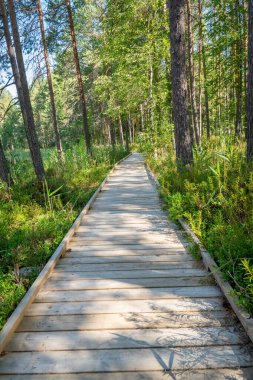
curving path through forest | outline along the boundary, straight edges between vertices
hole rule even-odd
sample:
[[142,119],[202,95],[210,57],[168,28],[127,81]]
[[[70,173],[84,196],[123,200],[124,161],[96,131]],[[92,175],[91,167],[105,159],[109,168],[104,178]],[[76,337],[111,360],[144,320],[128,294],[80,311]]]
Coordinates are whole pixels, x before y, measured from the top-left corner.
[[203,266],[186,252],[186,242],[174,224],[168,221],[166,213],[162,209],[157,191],[145,168],[143,156],[139,154],[132,154],[120,164],[111,176],[72,239],[69,251],[59,262],[30,307],[7,347],[5,355],[0,358],[0,379],[11,380],[135,380],[148,379],[153,380],[176,379],[198,380],[203,379],[253,379],[253,349],[249,339],[234,314],[227,305],[221,292]]

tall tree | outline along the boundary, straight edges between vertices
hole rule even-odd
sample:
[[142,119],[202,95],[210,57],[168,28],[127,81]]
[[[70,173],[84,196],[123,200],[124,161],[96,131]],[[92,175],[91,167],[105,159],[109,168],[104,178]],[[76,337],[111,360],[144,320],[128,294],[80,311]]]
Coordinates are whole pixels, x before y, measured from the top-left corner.
[[253,161],[253,0],[249,0],[248,7],[248,16],[249,14],[248,21],[248,84],[247,117],[247,158],[249,162]]
[[11,186],[13,182],[12,179],[8,164],[7,160],[5,156],[4,151],[1,140],[0,141],[0,179],[4,182],[9,186]]
[[198,120],[197,108],[196,99],[196,92],[195,75],[195,71],[193,54],[193,50],[194,42],[192,28],[192,17],[191,4],[190,0],[186,0],[187,8],[187,14],[188,18],[187,22],[188,32],[188,58],[189,64],[190,84],[191,102],[192,107],[193,123],[194,132],[196,144],[199,146],[200,144],[200,138]]
[[240,0],[236,0],[234,5],[235,25],[236,30],[235,31],[236,36],[235,57],[235,83],[236,105],[235,130],[235,133],[240,139],[242,131],[242,116],[243,100],[242,96],[243,88],[243,49],[244,47],[242,43],[243,23]]
[[178,167],[182,165],[190,164],[193,160],[192,144],[190,132],[188,109],[187,79],[186,68],[185,32],[184,5],[184,0],[169,0],[169,12],[170,32],[171,70],[172,92],[173,113],[175,129],[175,134],[176,152]]
[[118,119],[119,131],[120,144],[123,146],[124,144],[124,138],[123,129],[121,116],[119,115]]
[[206,128],[207,138],[210,138],[210,124],[209,103],[209,98],[207,80],[207,70],[206,57],[206,53],[204,39],[203,28],[202,7],[202,0],[198,0],[199,23],[199,34],[201,50],[202,58],[203,69],[204,85],[204,93],[205,103],[206,123]]
[[38,180],[42,180],[44,176],[44,170],[42,158],[39,145],[38,137],[36,132],[33,112],[30,97],[29,90],[26,73],[23,56],[22,49],[17,21],[16,12],[13,0],[9,0],[8,5],[13,37],[17,63],[19,71],[20,79],[22,88],[25,110],[27,118],[27,134],[28,142],[32,157],[33,163]]
[[76,72],[79,90],[80,100],[80,105],[82,113],[84,133],[85,137],[87,151],[91,154],[91,138],[88,124],[88,120],[86,102],[82,77],[77,47],[75,32],[74,24],[71,5],[70,0],[66,0],[66,4],[68,15],[69,27],[71,36],[73,52],[76,69]]
[[57,117],[55,101],[53,86],[51,72],[49,59],[47,47],[43,17],[43,13],[40,0],[37,0],[37,7],[39,15],[40,25],[41,35],[43,46],[44,57],[46,66],[47,76],[48,87],[49,91],[51,108],[52,113],[53,125],[55,140],[56,145],[59,159],[62,160],[63,158],[63,152],[62,147],[61,140],[58,127]]
[[9,0],[8,4],[14,41],[15,53],[12,43],[11,36],[8,24],[8,20],[4,0],[0,0],[0,5],[1,13],[4,29],[4,33],[13,74],[16,86],[22,114],[24,121],[28,143],[34,167],[38,180],[42,180],[44,176],[44,170],[38,139],[36,132],[32,108],[30,98],[29,91],[24,64],[23,57],[18,28],[15,9],[13,0]]

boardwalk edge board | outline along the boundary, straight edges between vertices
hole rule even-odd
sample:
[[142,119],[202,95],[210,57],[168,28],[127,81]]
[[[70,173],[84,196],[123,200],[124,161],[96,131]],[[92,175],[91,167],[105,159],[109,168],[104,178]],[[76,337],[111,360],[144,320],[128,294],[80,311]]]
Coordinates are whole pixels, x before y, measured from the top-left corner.
[[64,255],[68,248],[68,244],[70,240],[74,234],[81,223],[82,219],[87,213],[110,177],[119,164],[131,155],[131,153],[116,163],[103,181],[92,196],[76,219],[67,233],[54,252],[51,257],[27,292],[13,312],[8,319],[0,333],[0,355],[3,354],[4,350],[21,321],[24,316],[26,311],[31,304],[33,302],[39,291],[47,279],[57,263],[60,257]]
[[[215,279],[226,299],[237,316],[243,326],[245,330],[252,342],[253,342],[253,318],[243,309],[238,305],[239,301],[237,296],[233,295],[234,291],[230,284],[226,281],[223,280],[221,271],[216,263],[209,253],[205,248],[201,242],[197,237],[183,218],[179,218],[178,221],[183,229],[185,233],[187,233],[199,247],[203,262],[207,270],[209,270]],[[150,178],[154,181],[155,185],[159,188],[162,187],[147,163],[145,165]]]

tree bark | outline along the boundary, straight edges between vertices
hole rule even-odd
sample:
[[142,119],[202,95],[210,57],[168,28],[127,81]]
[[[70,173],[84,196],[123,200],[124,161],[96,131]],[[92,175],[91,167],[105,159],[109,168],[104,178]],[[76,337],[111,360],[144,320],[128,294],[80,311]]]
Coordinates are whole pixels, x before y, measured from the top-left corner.
[[170,13],[169,19],[170,23],[170,35],[171,67],[172,94],[173,110],[175,129],[176,153],[178,169],[182,165],[186,165],[193,162],[192,142],[190,134],[190,130],[188,110],[188,103],[186,65],[185,34],[184,5],[184,0],[168,0]]
[[133,141],[132,130],[132,126],[131,115],[129,112],[128,117],[128,123],[129,137],[129,141],[131,145]]
[[77,80],[79,89],[80,102],[81,112],[82,110],[83,125],[85,138],[86,146],[88,153],[92,154],[91,142],[91,138],[88,123],[87,111],[86,102],[83,83],[80,66],[79,58],[77,48],[76,38],[75,33],[74,24],[71,5],[70,0],[66,0],[66,4],[68,15],[69,25],[72,43],[73,52],[76,69]]
[[111,140],[111,144],[113,148],[115,148],[116,142],[116,138],[114,125],[110,119],[109,122],[108,120],[109,125]]
[[235,129],[235,133],[238,138],[241,138],[242,130],[242,110],[243,102],[242,98],[243,84],[243,77],[242,73],[243,61],[243,44],[241,34],[241,30],[243,29],[243,25],[240,21],[241,14],[240,7],[240,1],[236,0],[235,5],[235,13],[234,11],[236,22],[236,33],[238,34],[236,44],[236,49],[235,47],[236,52],[235,57],[236,55],[235,64],[235,81],[236,103],[236,108]]
[[[27,133],[28,143],[30,150],[31,154],[36,175],[39,181],[43,180],[44,176],[44,170],[42,158],[39,145],[38,137],[36,131],[33,112],[30,97],[28,84],[26,74],[23,57],[22,50],[17,22],[15,8],[13,0],[9,0],[8,5],[12,30],[16,55],[16,58],[19,74],[22,90],[24,106],[27,122]],[[4,1],[2,1],[2,10],[4,7]]]
[[243,44],[243,58],[244,56],[243,63],[243,89],[244,97],[243,108],[245,116],[244,117],[244,133],[246,136],[247,130],[247,78],[248,58],[246,53],[248,48],[248,32],[247,34],[248,26],[248,17],[247,19],[248,13],[248,7],[247,0],[242,0],[243,16],[243,37],[244,35]]
[[199,129],[200,139],[201,141],[202,133],[202,95],[201,76],[201,69],[202,65],[201,54],[201,45],[199,40],[198,45],[198,56],[199,54],[198,63],[198,104],[199,108],[198,111]]
[[191,96],[192,110],[193,126],[196,144],[199,146],[200,144],[200,138],[198,122],[197,108],[196,99],[196,92],[195,75],[195,71],[193,53],[193,49],[194,43],[192,29],[192,22],[191,5],[190,0],[187,0],[186,3],[187,3],[188,27],[188,55],[189,63],[190,85],[190,90]]
[[43,14],[40,0],[37,0],[37,6],[39,15],[40,25],[41,35],[43,46],[44,57],[46,66],[47,76],[48,87],[49,91],[51,108],[52,113],[53,125],[56,146],[59,160],[63,160],[63,153],[61,140],[58,127],[57,116],[56,110],[54,93],[52,81],[50,65],[48,53],[47,49],[47,45],[46,41],[44,24],[43,19]]
[[17,90],[21,110],[24,122],[29,147],[35,172],[38,179],[40,182],[44,177],[44,169],[39,144],[38,137],[36,132],[32,107],[30,97],[23,57],[19,34],[16,17],[16,14],[13,0],[8,1],[9,11],[14,42],[15,52],[12,44],[11,35],[9,30],[8,21],[4,0],[0,0],[1,13],[4,29],[4,33],[13,74]]
[[248,13],[249,17],[248,24],[248,84],[247,97],[248,95],[247,104],[247,160],[252,163],[253,159],[253,0],[249,0],[248,7]]
[[144,124],[145,126],[144,121],[144,117],[143,106],[141,103],[140,108],[140,112],[141,126],[140,131],[143,132],[144,130]]
[[205,47],[203,39],[203,35],[202,16],[202,0],[198,1],[199,21],[199,31],[201,47],[202,59],[203,67],[204,87],[205,108],[206,116],[206,127],[207,137],[209,140],[210,136],[210,126],[209,105],[209,98],[207,84],[207,73],[206,60]]
[[1,180],[7,184],[10,187],[13,183],[7,160],[5,156],[3,147],[0,139],[0,176]]
[[13,74],[14,79],[17,91],[21,112],[22,114],[25,127],[27,130],[27,116],[26,116],[24,100],[21,82],[16,59],[14,48],[12,42],[11,36],[9,28],[7,15],[4,0],[0,0],[0,9],[4,32],[7,48],[8,53]]
[[122,120],[120,114],[118,118],[119,126],[119,131],[120,143],[123,147],[124,143],[124,137],[123,133]]

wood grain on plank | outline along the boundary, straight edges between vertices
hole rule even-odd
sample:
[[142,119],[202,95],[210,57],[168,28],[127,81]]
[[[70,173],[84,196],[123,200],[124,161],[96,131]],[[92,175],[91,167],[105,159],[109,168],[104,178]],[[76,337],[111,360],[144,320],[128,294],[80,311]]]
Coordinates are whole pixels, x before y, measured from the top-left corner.
[[127,329],[136,329],[179,328],[193,328],[208,327],[237,326],[235,315],[229,311],[225,310],[211,310],[207,311],[185,311],[184,313],[178,312],[150,312],[146,313],[139,311],[135,313],[92,314],[74,315],[36,316],[25,317],[19,326],[17,331],[21,332],[30,331],[73,331]]
[[117,263],[109,262],[109,259],[107,263],[102,263],[98,264],[92,263],[93,264],[81,263],[73,264],[69,266],[59,264],[57,267],[57,270],[61,270],[66,272],[83,271],[81,272],[108,271],[119,271],[117,270],[123,271],[130,270],[128,271],[137,270],[142,270],[146,269],[148,270],[152,269],[153,270],[166,269],[170,270],[175,268],[176,269],[186,269],[203,268],[202,264],[195,262],[190,261],[172,262],[155,262],[157,261],[149,262],[143,262],[127,263],[129,262]]
[[173,299],[178,299],[187,297],[196,298],[204,297],[206,298],[221,297],[221,291],[215,286],[202,286],[200,287],[189,287],[167,288],[148,288],[130,289],[126,289],[84,290],[55,291],[47,290],[41,290],[34,302],[73,302],[109,300],[133,300]]
[[61,260],[59,266],[69,266],[77,264],[96,264],[119,263],[132,263],[147,262],[145,263],[152,262],[164,262],[177,263],[185,261],[190,262],[194,261],[193,256],[184,254],[158,255],[155,254],[151,255],[119,256],[110,256],[110,255],[102,257],[97,257],[89,256],[86,254],[67,252]]
[[206,285],[214,285],[214,282],[211,277],[186,277],[176,278],[172,277],[156,278],[148,278],[126,279],[125,281],[114,279],[100,279],[82,279],[66,281],[65,280],[59,281],[55,281],[53,276],[44,285],[42,289],[45,290],[64,290],[68,291],[72,290],[105,289],[125,289],[148,288],[171,287],[180,287],[194,286],[194,287]]
[[27,311],[26,316],[47,315],[62,315],[83,314],[87,314],[124,313],[153,312],[160,312],[199,311],[224,310],[223,303],[223,299],[218,297],[213,298],[194,298],[192,299],[188,298],[175,300],[176,299],[156,300],[130,300],[100,301],[71,302],[39,303],[33,303]]
[[118,349],[170,347],[207,346],[214,346],[246,344],[249,342],[249,338],[242,328],[234,327],[205,327],[207,328],[152,329],[122,330],[90,331],[39,332],[16,333],[7,348],[7,352],[38,351],[92,350],[100,349]]
[[158,270],[148,270],[116,271],[94,272],[91,271],[87,272],[78,271],[72,272],[65,272],[57,268],[56,268],[52,274],[55,280],[63,280],[67,281],[75,279],[87,279],[91,278],[96,279],[120,279],[124,280],[130,278],[150,278],[173,277],[195,277],[193,276],[202,277],[200,276],[206,277],[208,271],[200,269],[170,269],[166,270],[162,269]]
[[135,371],[156,371],[188,369],[192,369],[193,365],[195,369],[241,367],[252,367],[253,357],[250,347],[234,346],[226,346],[194,347],[130,349],[100,350],[60,351],[42,352],[31,352],[9,353],[5,358],[0,358],[1,370],[2,374],[16,374],[29,373],[33,374],[71,373]]
[[163,371],[128,372],[100,373],[64,374],[28,375],[30,374],[20,375],[0,375],[0,380],[169,380],[173,379],[180,380],[251,380],[253,377],[253,367],[246,367],[242,368],[228,368],[196,370],[189,369],[187,370],[171,370],[167,372]]

